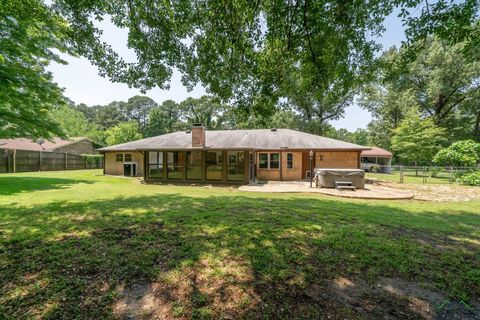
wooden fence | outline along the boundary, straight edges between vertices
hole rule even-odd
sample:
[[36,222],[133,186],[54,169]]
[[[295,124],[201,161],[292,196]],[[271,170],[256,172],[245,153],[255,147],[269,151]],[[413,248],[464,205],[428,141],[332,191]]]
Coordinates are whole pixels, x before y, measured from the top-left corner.
[[82,169],[90,169],[103,168],[103,158],[99,158],[95,161],[90,160],[81,155],[71,154],[63,152],[34,151],[18,150],[12,150],[6,149],[4,150],[0,150],[0,173],[28,172],[39,171],[77,170]]

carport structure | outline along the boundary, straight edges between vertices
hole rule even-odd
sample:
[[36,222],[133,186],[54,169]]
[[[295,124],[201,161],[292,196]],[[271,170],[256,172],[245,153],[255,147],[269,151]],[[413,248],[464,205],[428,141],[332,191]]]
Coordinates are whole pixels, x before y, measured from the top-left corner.
[[371,169],[375,168],[378,172],[383,173],[391,173],[391,163],[393,155],[392,153],[384,149],[377,147],[371,147],[371,150],[363,150],[361,154],[361,165],[362,169],[369,171],[374,171]]

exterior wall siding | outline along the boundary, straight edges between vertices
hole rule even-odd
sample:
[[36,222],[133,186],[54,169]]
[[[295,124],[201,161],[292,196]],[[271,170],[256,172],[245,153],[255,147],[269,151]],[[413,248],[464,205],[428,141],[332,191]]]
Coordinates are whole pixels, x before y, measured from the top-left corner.
[[[257,152],[256,158],[257,156],[257,179],[262,180],[282,181],[298,180],[302,180],[302,152],[284,151],[278,151],[280,154],[281,162],[280,169],[265,169],[259,168],[259,153],[265,153],[261,151],[262,152]],[[293,166],[291,169],[287,168],[287,154],[292,152],[293,158]],[[269,153],[277,153],[274,151],[269,151]]]
[[317,151],[315,157],[316,157],[315,166],[317,168],[327,168],[334,169],[332,168],[345,169],[358,169],[359,167],[360,152],[354,151]]
[[68,153],[81,155],[84,154],[97,154],[99,153],[91,142],[87,140],[83,140],[68,145],[63,147],[58,148],[53,151],[58,152],[66,152]]
[[301,180],[302,178],[302,152],[290,152],[293,156],[293,168],[289,169],[288,167],[287,169],[287,153],[290,153],[288,152],[282,152],[282,180],[288,180],[286,181],[297,180]]
[[[257,179],[261,180],[282,181],[302,180],[303,172],[311,169],[309,168],[303,168],[301,151],[281,151],[277,151],[277,152],[281,154],[281,165],[280,169],[265,169],[259,168],[259,153],[272,153],[276,151],[261,151],[257,152]],[[355,169],[360,167],[359,161],[360,157],[360,152],[354,151],[315,151],[315,168]],[[289,169],[287,167],[287,153],[293,153],[293,168]]]
[[[259,152],[256,152],[256,179],[261,180],[283,181],[301,180],[303,171],[310,168],[303,168],[302,159],[302,151],[286,151],[282,150],[276,152],[280,153],[280,169],[263,169],[259,168]],[[354,151],[316,151],[315,168],[339,168],[350,169],[359,168],[360,152]],[[144,175],[144,156],[139,152],[105,152],[105,174],[116,175],[123,175],[123,162],[116,161],[116,157],[117,153],[127,153],[132,154],[132,162],[137,162],[137,175],[140,176]],[[219,183],[248,183],[248,169],[249,165],[246,161],[245,168],[245,181],[227,181],[225,177],[226,173],[226,165],[224,168],[224,178]],[[293,168],[287,168],[287,154],[292,152],[293,158]],[[248,152],[245,152],[245,159],[248,160]],[[224,161],[227,161],[226,150],[224,156]],[[186,180],[182,179],[178,182],[186,182]],[[208,183],[216,181],[202,181]],[[163,180],[166,181],[175,181],[173,180]],[[276,151],[267,151],[271,153]]]
[[137,162],[137,176],[142,176],[144,169],[144,155],[139,152],[105,152],[104,161],[105,159],[105,174],[114,175],[124,175],[124,162],[116,161],[116,155],[124,153],[127,154],[132,154],[132,162]]

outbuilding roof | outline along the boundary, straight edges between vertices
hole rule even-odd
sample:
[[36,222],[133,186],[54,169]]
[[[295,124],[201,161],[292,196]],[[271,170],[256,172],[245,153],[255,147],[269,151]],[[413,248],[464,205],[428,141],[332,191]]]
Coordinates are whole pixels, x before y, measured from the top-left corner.
[[355,144],[289,129],[252,129],[250,130],[206,130],[205,135],[206,147],[197,148],[192,148],[192,135],[191,131],[181,131],[116,145],[111,146],[99,149],[99,151],[131,151],[154,150],[184,150],[201,149],[205,148],[210,149],[228,149],[232,150],[239,149],[272,150],[286,149],[345,150],[366,150],[370,148]]
[[0,140],[0,149],[12,149],[32,151],[53,151],[56,149],[81,141],[87,140],[92,142],[93,144],[97,145],[99,144],[85,137],[76,137],[66,140],[57,137],[50,140],[45,140],[41,145],[31,139],[27,138],[1,139]]
[[361,156],[362,157],[383,157],[390,158],[394,155],[392,153],[384,149],[377,147],[371,147],[371,149],[362,151]]

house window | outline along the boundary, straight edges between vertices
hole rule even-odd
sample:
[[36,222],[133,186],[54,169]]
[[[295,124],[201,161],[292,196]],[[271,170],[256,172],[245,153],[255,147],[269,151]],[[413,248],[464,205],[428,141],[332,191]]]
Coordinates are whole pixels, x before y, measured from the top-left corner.
[[229,151],[227,152],[228,164],[228,173],[227,180],[241,181],[244,179],[245,163],[244,152],[242,151]]
[[150,151],[148,154],[149,164],[148,162],[149,170],[149,176],[150,178],[161,179],[163,178],[163,152],[155,152]]
[[124,161],[127,162],[131,162],[132,160],[132,154],[124,154]]
[[183,152],[167,152],[167,178],[170,179],[182,179],[183,156]]
[[223,178],[223,160],[222,151],[207,151],[205,154],[206,179],[209,180],[222,180]]
[[270,169],[279,169],[280,165],[280,159],[279,161],[280,156],[279,153],[270,153],[270,160],[269,165]]
[[293,154],[291,153],[287,153],[287,167],[288,169],[292,169],[293,167]]
[[268,169],[268,153],[260,153],[259,156],[259,168],[264,169]]
[[116,161],[119,162],[123,162],[123,154],[121,153],[117,153],[116,156]]
[[280,167],[280,154],[278,153],[259,153],[259,168],[262,169],[279,169]]

